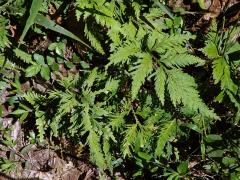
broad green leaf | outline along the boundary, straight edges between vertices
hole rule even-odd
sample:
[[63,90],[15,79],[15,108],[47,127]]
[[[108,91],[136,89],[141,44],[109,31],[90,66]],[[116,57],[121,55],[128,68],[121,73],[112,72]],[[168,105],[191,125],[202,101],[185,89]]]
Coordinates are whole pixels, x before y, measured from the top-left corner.
[[214,134],[210,134],[205,137],[206,142],[211,143],[209,142],[222,141],[222,137],[220,135]]
[[140,156],[141,158],[146,160],[149,161],[152,159],[152,155],[149,154],[144,152],[139,151],[138,154],[139,158]]
[[40,73],[42,77],[46,80],[49,80],[50,78],[50,70],[48,66],[46,65],[45,65],[41,67],[41,69]]
[[37,64],[36,65],[32,65],[27,68],[26,71],[26,77],[30,77],[34,76],[39,73],[40,69],[41,71],[41,66]]
[[55,64],[55,59],[53,57],[49,56],[47,56],[47,64],[49,65],[53,65],[54,62]]
[[22,109],[18,109],[10,113],[11,114],[16,115],[20,115],[24,113],[29,112],[27,111]]
[[44,58],[42,55],[35,53],[33,56],[36,61],[39,65],[45,65]]
[[182,175],[186,174],[188,170],[188,166],[189,162],[187,161],[183,161],[185,162],[181,162],[181,163],[177,168],[178,173]]
[[22,34],[19,40],[20,42],[21,43],[26,35],[26,34],[31,26],[34,24],[34,21],[38,13],[41,8],[43,1],[44,0],[33,0],[31,5],[29,17],[28,18]]
[[54,62],[51,66],[50,66],[53,71],[58,71],[59,69],[59,64]]
[[198,3],[201,8],[205,10],[206,9],[207,9],[205,2],[205,0],[198,0]]
[[220,149],[217,149],[213,150],[207,153],[209,157],[214,158],[218,158],[223,157],[224,152],[225,151]]
[[189,123],[185,126],[199,133],[200,135],[202,132],[202,130],[195,124],[191,124]]
[[35,19],[35,23],[39,24],[40,25],[45,27],[46,28],[59,33],[71,38],[81,43],[87,47],[91,49],[92,48],[88,45],[75,35],[69,31],[57,24],[55,22],[40,14],[37,14]]
[[28,153],[31,149],[33,146],[33,144],[29,144],[27,145],[21,149],[20,154],[24,156],[28,154]]
[[222,162],[225,166],[230,166],[236,164],[238,160],[236,159],[238,158],[232,157],[223,157]]
[[217,47],[215,43],[210,41],[211,42],[208,42],[204,48],[203,47],[202,51],[207,57],[212,58],[217,58],[219,57],[218,52],[218,51]]
[[237,42],[234,44],[228,49],[227,54],[229,54],[240,51],[240,43]]

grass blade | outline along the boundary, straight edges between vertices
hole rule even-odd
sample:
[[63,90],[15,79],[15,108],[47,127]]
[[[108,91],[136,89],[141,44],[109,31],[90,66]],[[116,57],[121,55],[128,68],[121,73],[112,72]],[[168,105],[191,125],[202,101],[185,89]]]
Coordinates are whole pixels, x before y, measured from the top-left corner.
[[39,14],[36,16],[35,23],[45,27],[46,28],[59,33],[71,38],[77,41],[78,41],[89,48],[92,49],[91,47],[75,35],[69,31],[57,24],[53,21],[40,14]]
[[31,6],[30,10],[30,14],[26,22],[26,25],[25,26],[22,34],[19,41],[20,41],[20,43],[22,42],[27,33],[29,29],[34,23],[34,21],[42,5],[42,0],[33,0]]

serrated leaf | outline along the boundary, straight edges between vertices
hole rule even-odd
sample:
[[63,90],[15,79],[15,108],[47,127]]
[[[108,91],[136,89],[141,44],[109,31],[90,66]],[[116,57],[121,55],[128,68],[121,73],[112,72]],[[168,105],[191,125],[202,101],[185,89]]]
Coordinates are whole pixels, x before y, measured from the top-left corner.
[[219,58],[213,61],[213,75],[214,83],[217,84],[221,79],[224,73],[224,68],[225,64],[224,60],[225,61],[223,58]]
[[107,66],[108,68],[111,65],[115,65],[120,63],[123,64],[127,62],[131,56],[135,56],[138,51],[139,53],[139,48],[133,45],[134,44],[129,44],[124,46],[123,46],[117,49],[114,53],[110,55],[109,59],[110,61]]
[[32,60],[32,56],[29,54],[17,48],[18,49],[14,49],[14,51],[17,57],[18,57],[26,63],[30,64],[34,64]]
[[177,120],[173,120],[169,122],[166,122],[161,129],[160,134],[158,137],[157,146],[155,150],[155,155],[157,156],[161,156],[163,152],[164,148],[166,144],[175,133],[176,131],[177,126],[176,121]]
[[232,92],[236,93],[238,88],[237,87],[232,80],[231,77],[230,67],[229,66],[224,58],[219,58],[213,61],[213,75],[214,83],[216,84],[220,82],[221,82],[221,88],[222,90],[227,89],[231,90]]
[[219,56],[217,47],[215,43],[211,41],[209,42],[208,42],[202,50],[203,53],[208,57],[213,59],[214,58],[218,58]]
[[188,54],[174,54],[176,55],[171,55],[167,58],[162,60],[163,59],[160,59],[164,64],[168,66],[173,68],[174,66],[177,67],[184,67],[190,65],[194,65],[201,66],[205,64],[205,63],[202,59],[192,55]]
[[170,97],[172,102],[175,107],[178,105],[182,103],[185,107],[195,112],[196,113],[200,113],[204,116],[213,119],[219,119],[219,117],[211,110],[209,110],[205,103],[202,100],[199,95],[199,93],[197,90],[197,86],[195,82],[193,77],[187,74],[182,72],[182,71],[177,69],[173,69],[168,71],[168,86],[167,86]]
[[93,47],[100,53],[102,54],[106,54],[105,53],[100,42],[93,33],[93,31],[92,33],[88,25],[89,24],[86,24],[84,30],[85,34]]
[[163,68],[160,67],[160,69],[159,67],[155,75],[155,90],[157,95],[159,99],[162,104],[163,105],[164,105],[165,93],[165,87],[166,75],[163,69]]
[[97,164],[96,165],[102,169],[105,169],[106,168],[106,164],[102,151],[100,141],[100,140],[99,136],[93,131],[91,129],[88,137],[88,143],[90,148],[90,152],[92,156],[93,161]]
[[131,74],[133,74],[132,77],[133,81],[132,82],[131,93],[132,91],[132,99],[133,101],[136,97],[141,86],[145,81],[145,78],[151,73],[153,69],[152,60],[152,56],[149,54],[148,54],[145,53],[140,55],[139,63],[136,67],[136,70]]

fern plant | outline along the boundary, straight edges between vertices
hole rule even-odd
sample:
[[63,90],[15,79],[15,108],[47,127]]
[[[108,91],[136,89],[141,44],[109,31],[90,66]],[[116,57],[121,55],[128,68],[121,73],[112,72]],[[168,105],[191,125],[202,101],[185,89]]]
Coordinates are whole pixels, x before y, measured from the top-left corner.
[[[82,74],[69,74],[66,78],[60,74],[56,85],[43,96],[30,91],[22,96],[35,108],[36,125],[38,129],[40,141],[45,139],[46,132],[50,131],[51,136],[58,137],[62,135],[74,139],[78,138],[89,147],[92,159],[101,170],[109,169],[113,171],[118,160],[114,154],[120,154],[120,158],[124,161],[139,155],[152,154],[155,159],[169,158],[166,147],[171,148],[171,142],[176,138],[181,126],[181,116],[187,116],[186,111],[190,112],[193,119],[199,114],[204,122],[211,122],[219,118],[204,102],[199,94],[198,87],[193,77],[183,70],[188,66],[203,66],[205,61],[191,54],[186,47],[189,40],[196,38],[189,33],[165,32],[154,23],[156,19],[162,19],[163,12],[159,17],[156,13],[142,9],[142,4],[135,2],[131,4],[134,13],[127,14],[125,2],[121,1],[77,1],[77,16],[79,20],[81,15],[85,22],[85,33],[94,48],[101,54],[105,54],[109,46],[110,52],[107,64],[103,67],[91,69],[83,69]],[[94,31],[93,24],[103,29],[103,35],[98,36],[98,32]],[[149,23],[140,18],[141,15],[147,16]],[[24,57],[26,63],[32,63],[31,59]],[[55,107],[46,111],[44,107]],[[124,87],[126,83],[132,86]],[[155,9],[160,8],[154,4]],[[208,128],[210,124],[205,124]]]
[[240,61],[237,55],[240,50],[240,44],[236,41],[239,36],[240,31],[239,27],[231,27],[227,32],[223,32],[219,33],[218,32],[216,21],[213,21],[211,27],[205,46],[202,51],[208,58],[212,60],[212,73],[214,81],[214,84],[219,84],[221,89],[220,94],[216,97],[216,101],[221,102],[226,95],[233,104],[237,110],[236,118],[235,119],[235,123],[238,123],[239,119],[240,112],[239,86],[238,87],[239,81],[236,77],[238,70]]

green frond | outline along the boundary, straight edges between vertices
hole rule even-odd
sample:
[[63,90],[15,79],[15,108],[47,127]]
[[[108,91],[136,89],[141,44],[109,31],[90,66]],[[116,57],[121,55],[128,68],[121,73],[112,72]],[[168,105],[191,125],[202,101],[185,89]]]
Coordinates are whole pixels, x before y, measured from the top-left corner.
[[113,52],[117,47],[121,45],[122,42],[120,36],[119,31],[114,29],[109,29],[108,33],[107,34],[111,40],[112,42],[110,45],[110,51]]
[[194,78],[187,74],[182,72],[183,71],[176,69],[172,69],[174,70],[169,70],[167,74],[168,74],[167,86],[170,97],[172,102],[175,107],[178,105],[182,104],[189,109],[190,109],[196,113],[200,113],[204,116],[211,119],[218,119],[218,116],[211,110],[209,110],[205,103],[201,99],[197,90],[197,86],[194,80]]
[[172,115],[164,110],[160,108],[156,108],[152,113],[151,116],[148,117],[144,123],[145,124],[161,125],[162,122],[168,121],[172,119]]
[[104,54],[105,54],[105,53],[100,42],[96,37],[91,31],[89,28],[87,22],[84,29],[84,32],[91,44],[99,53]]
[[134,71],[132,73],[132,80],[133,78],[131,90],[132,94],[132,99],[134,100],[136,97],[142,85],[145,81],[145,79],[152,71],[153,70],[152,57],[150,54],[144,53],[145,54],[140,54],[138,55],[140,59],[139,59],[137,63],[139,64],[134,67]]
[[206,42],[204,49],[203,47],[202,51],[207,57],[212,59],[214,58],[218,58],[219,56],[217,47],[215,43],[211,41],[207,41],[207,44]]
[[74,137],[79,131],[81,124],[79,121],[80,117],[78,113],[76,112],[72,113],[72,114],[70,118],[70,122],[71,124],[69,128],[69,133],[71,137]]
[[168,121],[164,123],[164,124],[161,128],[160,133],[158,137],[157,144],[157,146],[155,150],[155,155],[159,157],[163,154],[163,151],[166,144],[176,133],[177,127],[177,122],[175,119],[169,122]]
[[134,144],[137,137],[137,126],[138,128],[137,124],[133,124],[133,125],[128,126],[125,132],[125,137],[123,141],[122,146],[123,157],[130,156],[131,154],[131,146],[132,148]]
[[160,59],[160,61],[164,63],[167,66],[172,68],[177,67],[183,67],[191,65],[195,65],[200,66],[204,65],[205,61],[200,58],[197,57],[193,55],[187,54],[174,54],[164,59]]
[[97,70],[99,69],[95,68],[90,72],[90,73],[88,77],[84,82],[83,87],[91,88],[93,85],[95,81],[98,77],[98,71]]
[[46,114],[42,111],[38,110],[35,112],[36,120],[36,125],[38,130],[38,134],[40,142],[42,142],[44,139],[45,131],[47,128],[47,121],[45,115]]
[[105,87],[103,90],[104,93],[106,94],[110,92],[114,94],[117,92],[119,85],[119,80],[110,79],[106,82]]
[[98,167],[103,170],[106,168],[106,164],[103,153],[102,152],[100,141],[100,138],[98,134],[92,130],[90,130],[89,135],[87,139],[88,144],[90,148],[90,152],[92,157],[91,158],[93,162],[95,162]]
[[79,103],[76,99],[76,94],[64,92],[63,91],[60,95],[61,98],[59,102],[59,107],[58,111],[62,114],[65,114],[71,112],[71,110],[75,109],[73,108],[79,105]]
[[95,6],[100,13],[96,14],[98,13],[94,14],[94,15],[96,22],[103,26],[105,26],[111,29],[112,28],[116,30],[119,30],[119,32],[121,28],[121,24],[116,20],[115,20],[113,16],[114,16],[114,10],[108,9],[107,7],[103,6],[98,6],[100,7]]
[[220,82],[221,82],[221,88],[222,90],[227,89],[235,93],[236,93],[238,88],[237,85],[235,85],[231,78],[231,74],[229,65],[228,64],[224,58],[219,58],[213,61],[213,75],[214,83],[216,84]]
[[46,97],[37,93],[33,91],[29,91],[22,95],[23,98],[27,100],[30,104],[34,105],[38,105],[38,102],[44,102],[46,101]]
[[111,171],[113,170],[113,161],[114,159],[112,155],[110,149],[111,151],[110,147],[111,147],[110,143],[115,142],[113,143],[117,143],[117,142],[113,134],[113,133],[109,127],[105,127],[103,130],[103,150],[107,164]]
[[26,63],[30,64],[34,64],[34,62],[32,60],[32,56],[29,54],[17,48],[18,49],[14,49],[14,51],[17,57],[18,57],[23,61]]
[[58,90],[52,90],[48,92],[48,96],[49,94],[48,99],[57,99],[61,98],[62,91]]
[[0,67],[5,67],[3,68],[13,70],[18,68],[18,67],[15,63],[8,60],[5,58],[7,57],[3,56],[5,55],[0,53]]
[[52,118],[49,126],[50,126],[52,133],[52,134],[54,137],[58,137],[59,135],[59,131],[62,126],[63,125],[59,122],[61,122],[62,116],[64,114],[58,114],[56,115]]
[[79,75],[80,74],[70,74],[69,72],[68,76],[64,77],[66,76],[60,75],[60,79],[57,80],[58,83],[66,89],[72,88],[77,86],[81,78]]
[[162,67],[159,67],[156,72],[155,77],[155,90],[157,95],[159,99],[162,104],[163,105],[164,105],[165,97],[165,89],[166,75]]
[[73,94],[65,92],[60,92],[52,91],[50,94],[49,99],[55,99],[59,98],[60,100],[58,106],[58,110],[57,108],[56,114],[52,119],[50,125],[51,128],[54,136],[57,137],[58,137],[59,133],[59,129],[61,128],[63,123],[61,123],[62,120],[64,115],[68,114],[66,113],[72,114],[72,112],[76,109],[73,109],[79,105],[79,102],[75,99],[75,94]]
[[108,68],[111,65],[116,65],[120,63],[123,64],[127,62],[131,57],[136,55],[136,53],[138,53],[140,48],[134,44],[126,44],[122,46],[117,49],[116,50],[114,53],[110,55],[109,59],[110,61],[107,66]]
[[137,29],[131,21],[130,22],[123,25],[121,29],[121,33],[127,38],[131,40],[135,40],[134,39],[137,33]]
[[187,34],[179,34],[173,35],[161,34],[157,40],[152,50],[153,50],[159,53],[165,53],[166,49],[167,50],[171,52],[172,51],[177,53],[181,53],[186,52],[186,48],[183,48],[183,46],[189,39],[193,39],[194,37],[193,35]]
[[2,16],[0,14],[0,49],[4,49],[5,47],[9,47],[9,46],[11,43],[8,38],[7,35],[8,37],[8,32],[6,26],[6,25],[8,22],[8,20]]
[[155,45],[158,39],[163,39],[163,35],[158,32],[157,30],[153,30],[151,33],[151,35],[150,33],[147,40],[147,44],[149,49],[153,49],[153,48]]
[[223,58],[220,58],[213,61],[213,76],[214,82],[215,84],[219,83],[224,73],[225,61]]
[[227,95],[228,93],[229,98],[234,105],[237,109],[239,112],[240,110],[240,98],[239,97],[235,97],[230,91],[226,91]]
[[123,113],[118,113],[113,115],[110,119],[109,126],[111,126],[112,129],[117,131],[121,128],[122,128],[125,123],[124,117],[128,114],[127,113],[126,111],[121,112]]

